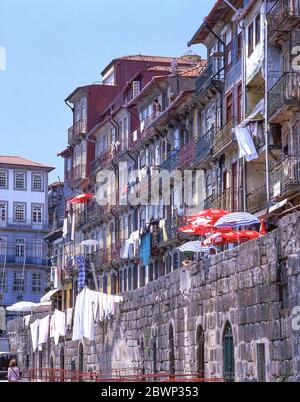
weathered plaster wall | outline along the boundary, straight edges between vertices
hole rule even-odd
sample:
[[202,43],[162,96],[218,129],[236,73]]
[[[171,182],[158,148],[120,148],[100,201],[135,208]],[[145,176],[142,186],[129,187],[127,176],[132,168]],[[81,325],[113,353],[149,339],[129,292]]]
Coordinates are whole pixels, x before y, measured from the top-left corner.
[[[154,372],[155,348],[156,343],[156,366],[158,371],[169,371],[169,325],[174,324],[175,356],[176,372],[188,372],[197,370],[197,330],[200,324],[205,332],[205,373],[206,377],[223,376],[223,333],[227,320],[232,325],[235,351],[235,377],[237,381],[256,381],[258,377],[257,368],[257,343],[265,343],[266,365],[266,376],[268,381],[300,381],[300,331],[293,332],[291,324],[293,307],[300,305],[300,213],[283,218],[278,230],[256,241],[251,242],[203,261],[189,270],[190,277],[185,277],[182,269],[172,273],[138,290],[124,294],[124,302],[113,319],[98,326],[96,340],[92,343],[83,341],[84,360],[83,371],[103,369],[137,367],[144,368],[146,372]],[[78,370],[79,364],[79,342],[64,341],[57,348],[51,343],[43,351],[43,366],[48,368],[50,355],[54,360],[54,367],[60,368],[61,363],[60,354],[64,347],[64,364],[66,369],[71,369],[72,359]],[[33,365],[30,341],[28,330],[22,329],[19,321],[10,324],[10,338],[12,348],[23,352],[25,362],[27,353]],[[283,310],[280,282],[280,267],[286,269],[288,284],[288,299]],[[39,368],[39,359],[36,352],[34,365]]]

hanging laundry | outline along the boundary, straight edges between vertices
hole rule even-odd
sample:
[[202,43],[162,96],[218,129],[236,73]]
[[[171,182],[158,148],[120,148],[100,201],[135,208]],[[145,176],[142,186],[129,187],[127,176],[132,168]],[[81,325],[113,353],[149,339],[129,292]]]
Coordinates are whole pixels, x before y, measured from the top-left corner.
[[66,275],[66,279],[70,279],[72,275],[73,271],[73,257],[67,257],[66,262],[66,270],[65,268]]
[[61,270],[61,268],[59,267],[54,267],[54,289],[61,289],[62,285]]
[[68,234],[68,218],[67,216],[64,220],[63,227],[63,238],[66,238]]
[[78,291],[82,290],[85,286],[86,279],[86,275],[87,261],[85,256],[83,255],[78,255],[77,257],[76,255],[76,260],[78,276]]
[[71,241],[74,241],[75,239],[75,214],[74,209],[71,216]]
[[236,137],[238,144],[240,152],[240,158],[241,158],[245,157],[248,162],[258,158],[258,154],[254,144],[253,139],[249,130],[247,127],[238,126],[235,130],[236,134]]
[[145,266],[149,265],[150,261],[151,243],[151,237],[150,233],[146,233],[141,239],[140,255],[143,262],[144,267]]
[[50,319],[50,315],[49,315],[44,318],[40,320],[39,325],[39,329],[38,346],[40,351],[42,351],[42,345],[46,343],[47,343],[49,334],[49,327]]
[[37,320],[31,324],[30,327],[32,343],[32,348],[34,353],[36,351],[38,347],[39,335],[39,320]]
[[58,310],[55,310],[50,322],[50,338],[54,338],[54,342],[56,346],[58,345],[60,336],[65,336],[66,334],[66,318],[65,313]]
[[133,256],[137,256],[139,248],[140,236],[139,231],[137,230],[132,233],[130,237],[130,242],[133,246]]
[[168,240],[167,230],[166,227],[166,223],[165,219],[161,219],[159,222],[159,228],[161,229],[162,233],[163,240],[164,242]]
[[26,315],[28,316],[23,317],[23,320],[25,328],[28,328],[30,323],[31,315]]
[[71,327],[72,323],[73,312],[73,308],[70,308],[66,310],[66,327],[69,328]]

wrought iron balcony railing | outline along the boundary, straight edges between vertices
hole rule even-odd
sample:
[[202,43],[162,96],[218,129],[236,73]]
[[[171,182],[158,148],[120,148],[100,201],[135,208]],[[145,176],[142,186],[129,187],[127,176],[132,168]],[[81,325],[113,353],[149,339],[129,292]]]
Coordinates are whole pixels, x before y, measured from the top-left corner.
[[277,0],[274,5],[270,10],[268,14],[269,26],[269,31],[272,32],[289,32],[300,19],[300,0]]
[[231,187],[219,194],[213,194],[208,197],[207,198],[204,203],[206,209],[207,208],[214,208],[223,209],[232,212],[237,212],[239,209],[239,198],[238,189],[236,188]]
[[180,149],[179,154],[179,163],[178,168],[181,169],[188,167],[195,158],[195,143],[194,139],[191,139],[187,144]]
[[278,163],[273,167],[270,174],[271,190],[271,197],[276,199],[281,197],[286,196],[290,193],[299,190],[300,186],[300,155],[287,155]]
[[98,158],[91,162],[90,167],[91,173],[93,174],[97,173],[97,171],[106,167],[110,164],[113,159],[113,153],[111,149],[109,148],[102,152]]
[[212,82],[218,82],[223,83],[224,81],[224,58],[222,57],[212,57],[209,61],[205,69],[201,74],[196,80],[196,91],[198,94],[207,89]]
[[83,134],[87,134],[87,120],[85,119],[83,119],[73,124],[75,125],[73,125],[68,131],[68,141],[70,144],[74,142],[75,142],[78,137],[79,136]]
[[170,151],[167,156],[166,160],[161,163],[161,170],[165,170],[171,172],[177,169],[179,161],[179,151],[177,150],[173,150],[175,151]]
[[75,166],[71,171],[67,171],[65,175],[66,177],[66,181],[70,186],[75,183],[75,182],[84,178],[85,176],[85,167],[81,165],[77,165],[79,166]]
[[276,84],[270,89],[269,94],[269,100],[268,111],[271,122],[276,122],[274,118],[281,120],[282,116],[291,108],[299,108],[300,102],[300,73],[291,73],[285,72]]
[[266,186],[262,186],[248,193],[246,197],[247,207],[247,212],[253,214],[258,212],[262,210],[268,206],[267,203],[267,195]]
[[0,263],[3,264],[25,265],[23,264],[27,265],[34,266],[32,265],[39,266],[49,266],[50,264],[50,260],[49,258],[39,257],[32,256],[20,257],[13,255],[8,255],[0,254]]
[[200,163],[205,160],[206,160],[207,157],[211,156],[213,147],[215,130],[213,126],[205,135],[200,137],[196,143],[196,151],[195,158],[198,163]]
[[107,204],[108,205],[101,206],[103,205],[93,204],[90,206],[84,211],[79,214],[76,220],[77,226],[83,226],[88,224],[92,224],[101,220],[105,218],[107,214],[110,214],[111,208],[111,206]]
[[213,156],[217,156],[220,152],[226,148],[233,142],[235,137],[234,136],[233,130],[236,124],[235,119],[232,119],[226,123],[220,130],[216,131],[216,133],[214,137],[213,146]]

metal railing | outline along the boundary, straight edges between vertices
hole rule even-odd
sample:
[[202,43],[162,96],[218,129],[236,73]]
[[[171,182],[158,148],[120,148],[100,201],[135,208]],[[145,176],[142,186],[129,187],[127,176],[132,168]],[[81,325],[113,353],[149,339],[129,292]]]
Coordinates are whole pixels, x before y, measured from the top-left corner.
[[165,161],[164,161],[160,164],[161,170],[165,170],[171,172],[177,169],[179,161],[179,151],[177,150],[173,150],[168,153]]
[[201,74],[196,80],[196,91],[198,94],[204,90],[209,86],[212,81],[215,81],[224,82],[224,58],[222,57],[212,57],[209,61],[205,69]]
[[102,151],[99,157],[93,161],[91,162],[90,167],[91,173],[94,174],[100,169],[101,169],[109,165],[111,162],[113,158],[113,154],[111,149],[109,148],[103,151]]
[[197,382],[201,383],[210,382],[225,382],[224,378],[205,378],[199,373],[176,374],[172,373],[157,373],[141,374],[141,369],[125,369],[96,372],[82,372],[77,370],[71,371],[72,370],[54,369],[42,368],[40,369],[28,369],[23,371],[22,378],[31,382],[93,382],[97,383],[106,382],[142,382],[146,383],[159,382],[170,382],[168,383],[177,382]]
[[33,256],[19,257],[15,255],[4,255],[0,252],[0,263],[2,264],[6,263],[7,264],[12,264],[21,265],[25,264],[26,265],[45,266],[49,266],[50,264],[50,259],[49,259],[45,257],[39,257]]
[[294,187],[300,186],[300,155],[290,155],[285,157],[271,169],[270,177],[271,187],[271,196],[274,198],[281,196],[286,193],[293,190]]
[[229,145],[233,142],[234,138],[233,129],[235,127],[236,123],[235,119],[232,119],[226,123],[220,130],[216,131],[216,133],[214,137],[213,146],[213,155],[217,155],[218,154]]
[[213,146],[215,131],[214,127],[211,127],[207,133],[203,136],[200,137],[196,143],[196,152],[195,157],[197,161],[199,163],[204,160],[209,156],[211,155],[211,153]]
[[248,193],[246,197],[247,207],[247,212],[253,214],[262,210],[267,207],[267,195],[266,186],[262,186]]
[[93,204],[84,211],[80,213],[79,213],[78,217],[76,220],[78,226],[82,226],[87,224],[91,224],[102,219],[108,214],[109,214],[111,210],[111,206],[107,204],[108,205],[103,205]]
[[281,108],[285,105],[289,106],[290,105],[299,106],[300,98],[300,73],[295,73],[285,72],[282,76],[274,86],[270,89],[269,94],[269,100],[268,109],[269,117],[271,118],[279,112]]
[[223,209],[232,212],[237,212],[239,209],[239,198],[238,189],[236,188],[231,187],[219,194],[213,194],[208,197],[207,198],[204,203],[206,209],[213,208]]
[[68,131],[68,142],[71,143],[75,141],[76,141],[77,137],[82,134],[86,134],[87,132],[87,121],[86,119],[82,119],[75,123],[74,124]]
[[185,168],[186,167],[194,160],[195,156],[195,143],[194,139],[191,139],[188,143],[181,148],[179,152],[179,166],[178,164],[179,169]]
[[293,26],[293,21],[300,19],[300,0],[278,0],[270,10],[268,14],[269,28],[270,32],[275,31],[289,31]]
[[79,166],[75,166],[72,170],[66,172],[65,177],[66,175],[66,180],[68,184],[68,185],[72,185],[74,183],[78,180],[81,180],[85,175],[85,170],[84,166],[80,165],[77,165]]

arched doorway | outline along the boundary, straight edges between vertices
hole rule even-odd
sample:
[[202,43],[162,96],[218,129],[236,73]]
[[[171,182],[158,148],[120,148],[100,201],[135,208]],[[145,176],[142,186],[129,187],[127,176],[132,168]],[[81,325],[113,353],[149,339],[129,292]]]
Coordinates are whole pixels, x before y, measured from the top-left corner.
[[169,371],[171,374],[175,374],[175,352],[174,333],[174,328],[172,324],[170,324],[169,329],[169,367]]
[[233,333],[232,328],[229,322],[227,322],[225,326],[223,338],[223,373],[224,379],[228,382],[234,382],[235,380],[235,365],[234,350],[234,346]]
[[197,362],[197,371],[202,378],[205,378],[205,362],[204,353],[205,341],[205,337],[203,329],[201,325],[200,325],[197,330],[196,344],[197,344],[196,354]]
[[49,360],[50,376],[50,382],[54,382],[55,377],[54,376],[54,365],[53,356],[51,355]]

